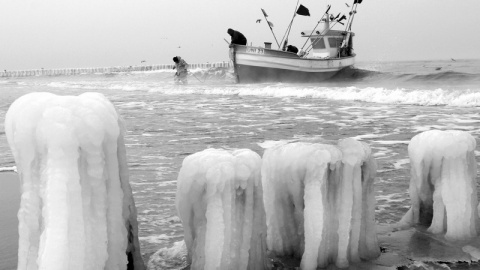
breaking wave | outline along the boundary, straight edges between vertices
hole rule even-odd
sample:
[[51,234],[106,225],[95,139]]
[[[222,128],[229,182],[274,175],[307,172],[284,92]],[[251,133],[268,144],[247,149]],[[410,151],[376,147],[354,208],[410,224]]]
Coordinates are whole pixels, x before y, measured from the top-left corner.
[[359,81],[369,80],[373,82],[375,81],[384,82],[408,82],[427,83],[431,82],[452,84],[458,82],[480,82],[480,74],[451,71],[438,71],[421,74],[415,73],[406,73],[382,72],[366,69],[350,68],[346,68],[340,72],[330,80],[335,82],[348,80],[352,82]]
[[323,99],[341,101],[356,101],[387,104],[397,104],[429,106],[480,107],[480,91],[461,90],[455,91],[441,89],[431,90],[423,90],[393,89],[378,87],[304,87],[279,84],[272,86],[258,86],[254,87],[246,86],[218,87],[200,87],[190,86],[179,89],[156,89],[151,91],[160,92],[167,95],[198,95],[251,96],[258,96],[278,98],[300,98]]
[[48,88],[63,89],[72,89],[92,91],[139,91],[157,93],[169,95],[218,95],[255,96],[279,98],[306,98],[345,101],[356,101],[389,104],[403,104],[428,106],[480,107],[480,74],[455,71],[414,71],[408,73],[384,71],[378,71],[373,68],[346,68],[330,80],[317,84],[288,83],[235,84],[233,70],[229,68],[216,67],[206,69],[198,68],[189,70],[189,84],[184,86],[175,86],[173,80],[174,70],[166,70],[146,72],[68,76],[45,82]]

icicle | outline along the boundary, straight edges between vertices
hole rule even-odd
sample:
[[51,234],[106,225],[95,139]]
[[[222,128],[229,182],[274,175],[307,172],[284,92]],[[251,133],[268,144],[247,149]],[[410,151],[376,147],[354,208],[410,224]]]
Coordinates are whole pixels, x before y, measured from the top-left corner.
[[376,166],[368,146],[352,139],[346,139],[339,142],[338,146],[307,143],[293,143],[275,146],[266,150],[263,157],[262,174],[267,222],[267,246],[277,256],[294,256],[301,259],[301,270],[323,268],[334,262],[337,267],[344,268],[363,259],[371,259],[380,255],[375,232],[373,183],[376,170]]
[[260,177],[261,160],[259,156],[250,150],[236,150],[231,152],[223,150],[209,149],[189,156],[184,160],[178,178],[176,200],[177,210],[184,226],[185,240],[188,252],[188,259],[191,264],[191,269],[245,269],[263,269],[268,264],[265,245],[266,229]]
[[421,133],[412,138],[408,148],[411,164],[410,196],[412,203],[412,207],[402,220],[401,224],[414,224],[418,223],[430,226],[428,230],[434,234],[445,233],[445,238],[449,240],[467,240],[477,236],[478,222],[478,214],[477,209],[478,201],[476,193],[476,164],[474,152],[476,145],[476,141],[469,133],[461,131],[445,131],[433,130]]
[[122,124],[113,106],[103,95],[96,93],[86,93],[77,97],[69,96],[58,96],[47,93],[33,93],[21,97],[12,104],[6,115],[5,131],[16,162],[22,187],[22,196],[19,214],[19,250],[18,269],[126,269],[128,261],[126,253],[130,253],[134,261],[130,262],[134,269],[144,269],[138,243],[138,229],[136,221],[136,212],[126,170],[127,165],[124,150]]

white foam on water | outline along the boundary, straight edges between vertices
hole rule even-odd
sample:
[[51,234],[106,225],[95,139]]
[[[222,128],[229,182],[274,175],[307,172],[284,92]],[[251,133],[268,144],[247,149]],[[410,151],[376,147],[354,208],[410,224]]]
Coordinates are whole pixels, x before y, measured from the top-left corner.
[[314,116],[310,116],[306,115],[305,116],[301,116],[295,117],[292,119],[299,120],[307,120],[319,122],[324,122],[325,119],[318,118]]
[[442,89],[430,90],[413,90],[401,88],[393,89],[389,89],[381,87],[320,87],[282,84],[278,85],[273,85],[258,84],[246,87],[242,85],[236,85],[232,85],[203,89],[188,87],[166,91],[165,94],[196,94],[219,95],[258,96],[282,98],[288,97],[297,98],[314,98],[343,101],[359,101],[386,104],[406,104],[411,105],[434,106],[442,105],[460,107],[473,107],[480,106],[480,92],[473,90],[446,90]]
[[12,171],[16,172],[17,170],[16,166],[13,166],[9,167],[0,167],[0,172],[5,172]]
[[409,141],[402,141],[398,140],[400,141],[372,141],[375,143],[383,145],[391,145],[400,144],[404,144],[408,145],[409,143]]
[[[464,119],[456,118],[454,121],[458,123],[479,123],[480,121],[480,120],[472,119]],[[451,122],[451,120],[445,119],[439,119],[438,122],[448,122],[446,123]],[[473,117],[480,117],[477,115]]]
[[174,236],[170,236],[163,234],[159,235],[153,235],[149,236],[139,237],[139,240],[144,241],[155,244],[163,244],[170,241],[172,238],[176,238]]
[[140,102],[136,101],[138,102],[125,102],[117,105],[117,107],[121,108],[136,109],[141,109],[145,108],[148,104],[145,102]]
[[460,130],[469,131],[478,129],[477,127],[473,126],[466,126],[458,125],[451,123],[447,123],[449,124],[439,125],[431,125],[415,126],[411,128],[415,133],[419,132],[418,133],[430,130]]
[[262,148],[267,149],[273,147],[283,145],[294,141],[296,140],[284,140],[276,141],[269,140],[256,144],[258,145]]
[[365,135],[360,135],[352,137],[351,138],[358,140],[368,139],[375,138],[386,137],[384,136],[392,135],[390,134],[363,134]]
[[[189,76],[189,85],[181,86],[174,85],[172,70],[146,72],[116,73],[110,77],[103,75],[82,75],[62,77],[61,81],[49,81],[23,82],[29,84],[38,84],[55,89],[111,90],[126,91],[139,91],[159,93],[167,95],[190,95],[194,94],[203,95],[250,96],[284,98],[303,98],[322,99],[342,101],[357,101],[384,104],[403,104],[427,106],[439,106],[472,107],[480,106],[480,89],[454,90],[438,88],[434,90],[422,89],[390,88],[366,86],[329,87],[300,84],[266,83],[249,85],[237,84],[230,78],[199,79],[193,76]],[[193,74],[200,70],[191,70]],[[361,108],[368,110],[377,108]],[[285,110],[292,110],[291,106]],[[378,118],[386,117],[383,115]]]
[[389,147],[384,147],[374,146],[376,147],[372,147],[372,148],[374,151],[373,155],[376,159],[380,159],[390,157],[394,155],[392,149]]
[[394,193],[390,194],[384,195],[376,195],[375,197],[377,201],[395,202],[403,202],[406,200],[405,195]]
[[403,167],[403,165],[410,164],[410,160],[408,159],[402,159],[397,161],[393,164],[395,169],[402,169]]

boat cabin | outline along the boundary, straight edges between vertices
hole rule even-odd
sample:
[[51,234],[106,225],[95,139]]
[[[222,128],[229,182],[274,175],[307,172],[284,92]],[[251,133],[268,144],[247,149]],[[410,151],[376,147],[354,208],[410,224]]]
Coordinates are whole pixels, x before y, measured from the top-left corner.
[[340,30],[331,30],[327,29],[323,31],[321,30],[316,30],[315,32],[309,31],[305,31],[301,32],[302,36],[305,37],[310,38],[312,48],[310,58],[332,58],[347,57],[353,55],[353,39],[354,33]]

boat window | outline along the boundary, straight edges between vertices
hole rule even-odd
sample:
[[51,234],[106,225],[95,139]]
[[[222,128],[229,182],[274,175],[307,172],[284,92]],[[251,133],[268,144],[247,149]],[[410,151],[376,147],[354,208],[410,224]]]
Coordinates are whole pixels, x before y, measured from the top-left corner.
[[324,49],[326,48],[324,39],[323,37],[321,38],[312,38],[311,40],[313,45],[313,49]]
[[343,39],[343,37],[332,37],[328,38],[328,40],[330,48],[337,48],[341,46]]

